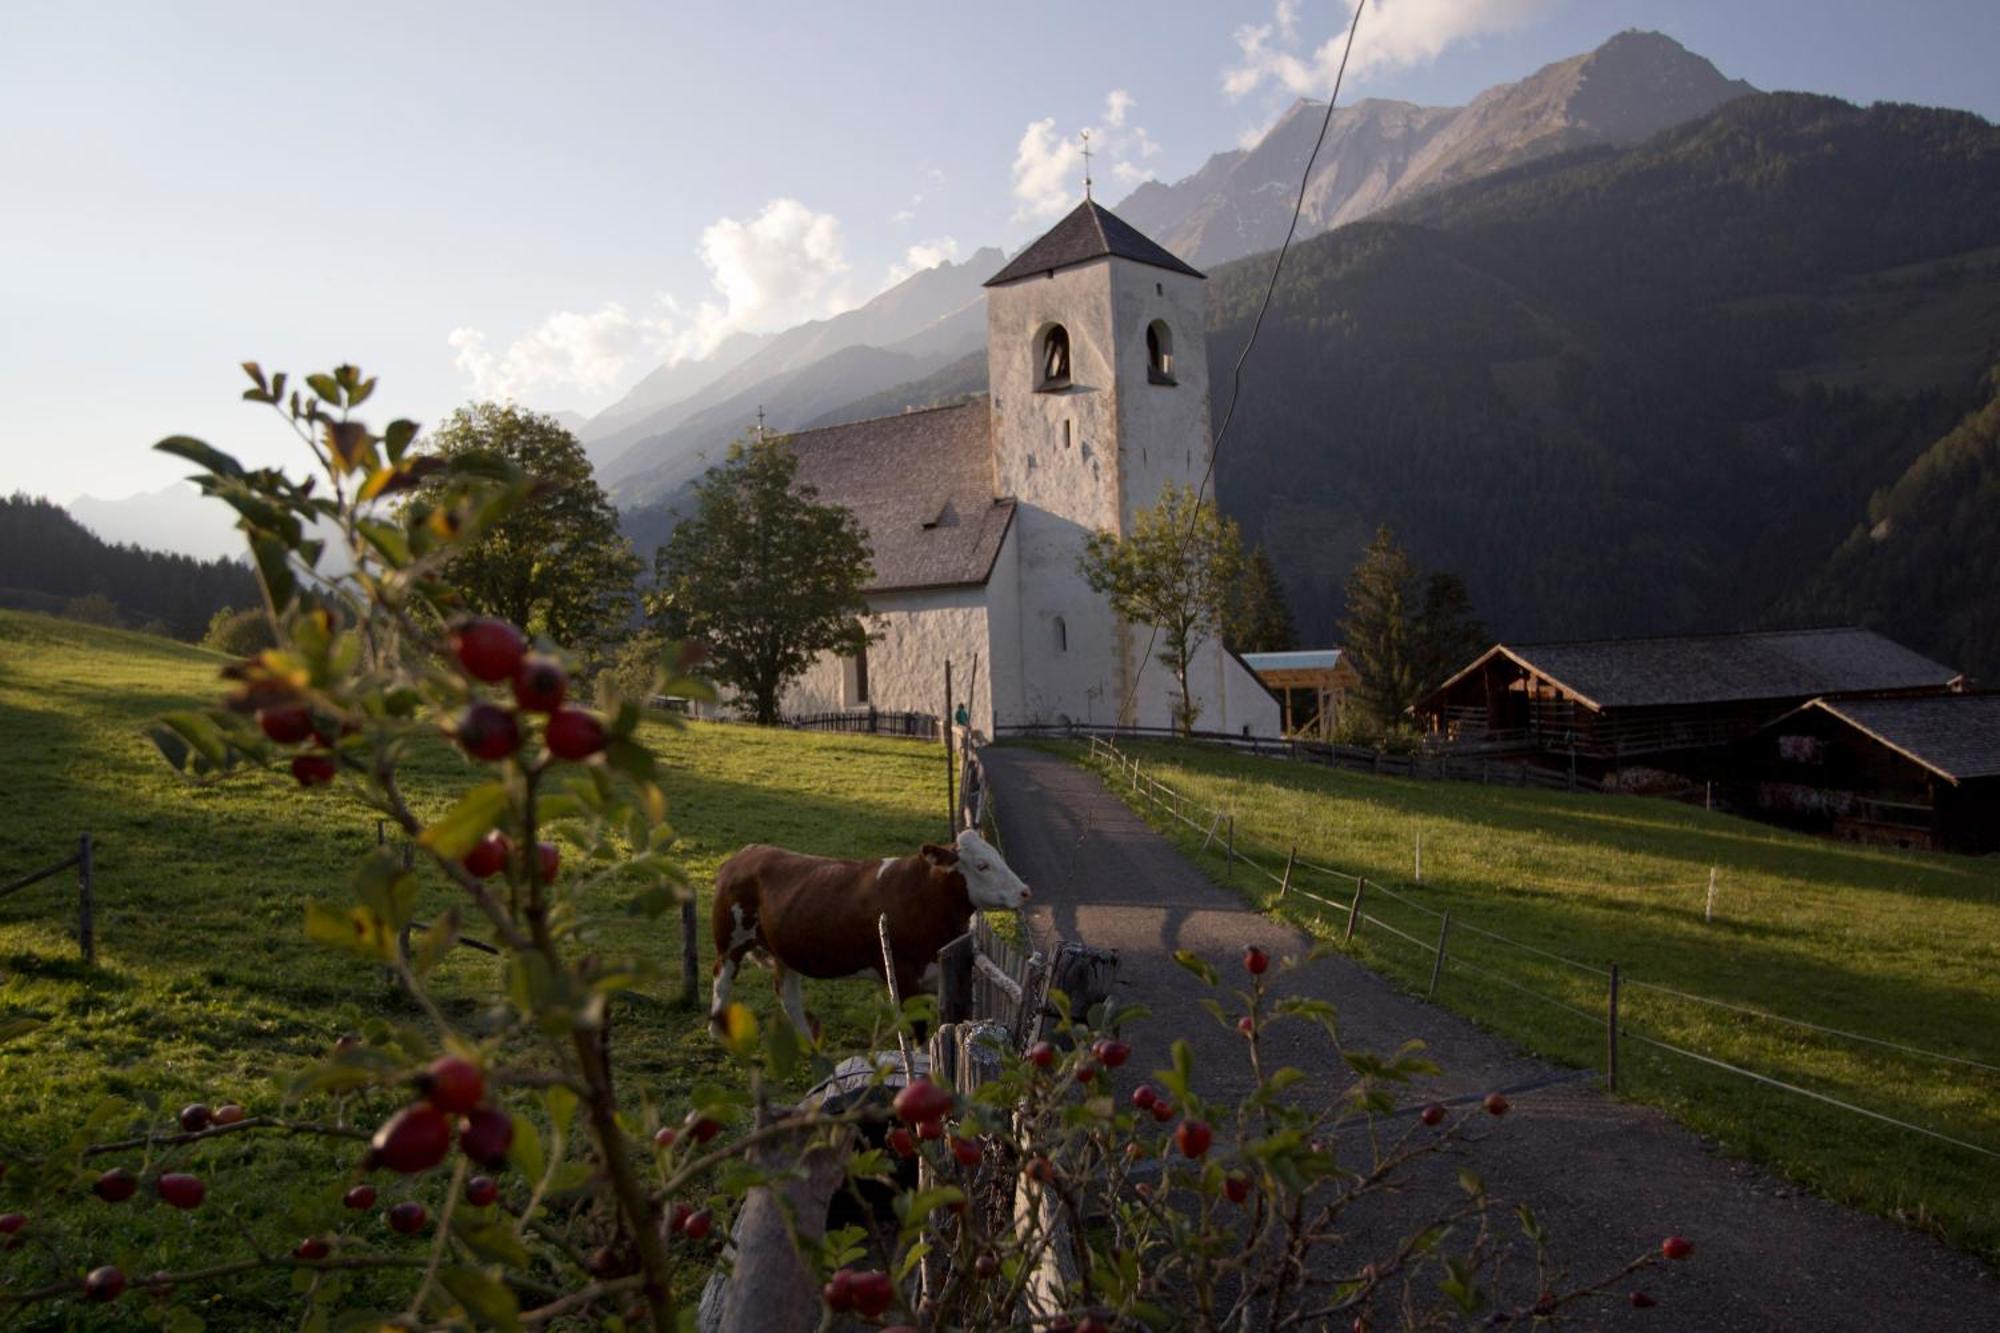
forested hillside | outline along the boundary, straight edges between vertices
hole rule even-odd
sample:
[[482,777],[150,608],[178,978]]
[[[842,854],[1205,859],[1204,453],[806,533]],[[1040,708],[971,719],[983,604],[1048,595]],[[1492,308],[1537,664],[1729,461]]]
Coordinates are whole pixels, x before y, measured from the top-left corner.
[[64,614],[75,600],[99,595],[115,607],[117,620],[130,627],[161,629],[179,639],[199,640],[215,611],[229,605],[241,609],[258,604],[260,594],[247,565],[221,560],[203,562],[189,557],[107,544],[81,525],[62,507],[44,499],[18,494],[0,500],[0,605]]
[[1817,583],[1800,599],[1803,613],[1822,619],[1861,619],[1902,640],[1930,645],[1938,655],[1982,676],[1984,684],[2000,683],[2000,539],[2000,367],[1988,381],[1990,400],[1919,457],[1895,484],[1870,499],[1867,519],[1843,542]]

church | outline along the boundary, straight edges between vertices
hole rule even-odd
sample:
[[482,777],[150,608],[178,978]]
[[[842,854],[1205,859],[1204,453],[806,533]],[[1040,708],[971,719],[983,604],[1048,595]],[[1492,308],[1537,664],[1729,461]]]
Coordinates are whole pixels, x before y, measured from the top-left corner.
[[[807,431],[790,436],[800,483],[816,488],[819,501],[848,507],[866,529],[873,555],[868,646],[855,656],[822,656],[785,694],[786,717],[875,709],[938,714],[944,705],[944,662],[953,664],[954,706],[965,705],[974,729],[992,738],[1055,725],[1171,727],[1177,686],[1158,657],[1142,666],[1151,629],[1119,619],[1079,570],[1086,540],[1093,532],[1129,533],[1135,512],[1156,504],[1166,483],[1200,484],[1211,450],[1203,275],[1089,198],[985,282],[990,394],[970,402]],[[1189,676],[1201,730],[1262,737],[1280,734],[1280,705],[1241,661],[1215,638],[1201,647]]]

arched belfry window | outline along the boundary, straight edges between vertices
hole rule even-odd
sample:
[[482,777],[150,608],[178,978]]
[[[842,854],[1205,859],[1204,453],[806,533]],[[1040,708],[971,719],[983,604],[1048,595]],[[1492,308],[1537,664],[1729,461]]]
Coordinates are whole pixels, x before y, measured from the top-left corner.
[[1069,336],[1064,326],[1057,324],[1049,327],[1042,337],[1039,352],[1038,377],[1037,388],[1043,390],[1068,388],[1071,381],[1071,349]]
[[1062,616],[1058,615],[1053,618],[1053,634],[1055,650],[1059,653],[1067,653],[1067,631],[1066,622]]
[[1172,335],[1165,321],[1155,320],[1150,323],[1146,331],[1146,343],[1149,383],[1171,385],[1176,383],[1173,368]]

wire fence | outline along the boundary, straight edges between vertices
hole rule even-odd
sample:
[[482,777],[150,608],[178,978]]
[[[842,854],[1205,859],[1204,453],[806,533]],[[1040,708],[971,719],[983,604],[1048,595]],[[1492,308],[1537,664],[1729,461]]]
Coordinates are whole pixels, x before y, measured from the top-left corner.
[[[1131,793],[1203,836],[1202,852],[1219,843],[1229,874],[1240,864],[1277,885],[1280,905],[1299,898],[1346,916],[1344,942],[1366,929],[1389,936],[1431,955],[1431,992],[1447,969],[1455,969],[1536,999],[1593,1026],[1604,1038],[1604,1082],[1616,1091],[1619,1043],[1626,1039],[1718,1071],[2000,1161],[2000,1150],[1841,1099],[1638,1030],[1618,1009],[1621,986],[1766,1022],[1986,1073],[2000,1074],[2000,1062],[1954,1054],[1775,1013],[1769,1010],[1622,975],[1618,964],[1586,961],[1512,936],[1422,902],[1371,877],[1304,860],[1293,846],[1277,871],[1237,843],[1234,813],[1204,803],[1160,781],[1110,739],[1095,735],[1088,737],[1091,758],[1112,767]],[[1504,949],[1557,964],[1604,988],[1605,1006],[1597,1012],[1449,950],[1452,932],[1469,932]],[[1385,898],[1440,922],[1437,938],[1427,940],[1367,910],[1367,903]],[[1299,883],[1300,871],[1351,886],[1344,901]]]

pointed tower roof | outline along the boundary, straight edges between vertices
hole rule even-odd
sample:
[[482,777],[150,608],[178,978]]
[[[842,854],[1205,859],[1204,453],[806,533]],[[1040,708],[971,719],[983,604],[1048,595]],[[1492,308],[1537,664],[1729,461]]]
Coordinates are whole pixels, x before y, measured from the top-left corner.
[[1204,275],[1094,201],[1087,199],[983,284],[989,288],[1109,256],[1117,257],[1200,278]]

